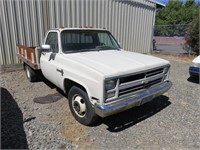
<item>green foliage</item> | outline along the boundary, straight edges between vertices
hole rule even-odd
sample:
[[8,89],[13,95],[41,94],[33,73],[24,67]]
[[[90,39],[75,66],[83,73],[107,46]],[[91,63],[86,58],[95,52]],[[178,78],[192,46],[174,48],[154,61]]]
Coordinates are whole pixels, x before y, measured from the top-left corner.
[[187,0],[184,4],[182,1],[178,0],[170,0],[167,4],[165,8],[157,10],[157,14],[156,17],[154,35],[157,36],[184,36],[188,29],[192,21],[196,16],[195,16],[199,11],[198,9],[199,3],[197,4],[196,5],[195,0]]
[[157,11],[156,19],[155,24],[158,25],[168,25],[183,24],[187,24],[191,23],[194,18],[194,14],[198,11],[198,9],[197,5],[194,0],[187,0],[185,4],[182,1],[178,0],[170,0],[166,6],[165,8],[158,10]]
[[189,51],[191,50],[198,54],[199,54],[199,21],[200,3],[199,1],[196,5],[195,0],[187,0],[184,4],[182,1],[178,0],[169,0],[165,8],[157,10],[155,25],[156,25],[154,32],[155,37],[156,36],[185,36],[186,40],[186,44],[184,46],[185,50]]
[[191,48],[191,50],[198,54],[199,54],[199,17],[200,17],[198,12],[195,16],[195,18],[193,20],[189,29],[188,36],[186,38],[186,47]]

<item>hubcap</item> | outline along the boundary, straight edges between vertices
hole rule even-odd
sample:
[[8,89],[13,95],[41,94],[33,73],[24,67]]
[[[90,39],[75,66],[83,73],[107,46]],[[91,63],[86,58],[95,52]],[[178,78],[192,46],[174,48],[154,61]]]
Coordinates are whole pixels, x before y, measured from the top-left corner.
[[27,77],[30,79],[30,72],[28,68],[26,68]]
[[80,117],[84,117],[86,113],[86,105],[84,100],[81,96],[77,95],[76,94],[73,98],[72,102],[73,108],[76,114]]

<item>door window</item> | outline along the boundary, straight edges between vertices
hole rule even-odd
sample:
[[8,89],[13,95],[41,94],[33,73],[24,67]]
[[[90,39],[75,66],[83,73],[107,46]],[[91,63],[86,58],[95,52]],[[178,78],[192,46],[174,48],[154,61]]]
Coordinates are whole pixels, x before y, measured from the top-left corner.
[[45,45],[46,44],[50,45],[51,49],[50,47],[50,51],[54,53],[58,53],[58,34],[55,32],[50,32],[47,37],[46,41]]

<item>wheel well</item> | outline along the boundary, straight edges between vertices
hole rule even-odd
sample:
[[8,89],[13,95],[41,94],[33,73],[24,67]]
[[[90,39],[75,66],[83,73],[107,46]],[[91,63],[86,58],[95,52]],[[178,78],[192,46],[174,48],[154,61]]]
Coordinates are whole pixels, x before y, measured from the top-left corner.
[[87,93],[86,89],[81,85],[80,84],[69,79],[65,79],[64,82],[64,87],[65,93],[68,97],[69,90],[70,90],[72,86],[76,86],[83,90]]

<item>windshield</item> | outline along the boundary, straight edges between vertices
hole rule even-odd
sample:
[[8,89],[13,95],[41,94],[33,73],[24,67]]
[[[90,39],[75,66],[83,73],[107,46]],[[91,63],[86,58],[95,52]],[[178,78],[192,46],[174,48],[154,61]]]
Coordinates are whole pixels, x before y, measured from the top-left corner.
[[90,30],[66,30],[61,32],[61,38],[62,48],[64,53],[69,53],[87,51],[94,51],[107,50],[111,50],[115,49],[119,50],[120,48],[119,44],[117,42],[114,38],[108,31]]

